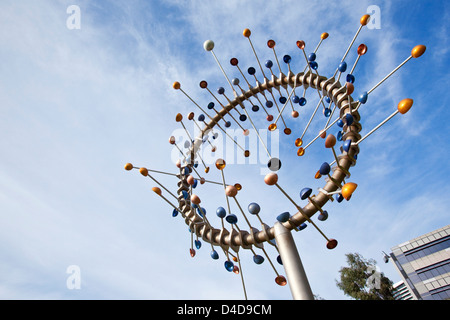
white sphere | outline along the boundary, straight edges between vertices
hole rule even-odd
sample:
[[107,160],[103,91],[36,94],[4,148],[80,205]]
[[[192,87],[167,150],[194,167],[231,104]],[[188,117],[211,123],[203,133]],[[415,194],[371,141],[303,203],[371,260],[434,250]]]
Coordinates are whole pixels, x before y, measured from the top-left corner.
[[213,50],[214,46],[214,42],[211,40],[206,40],[203,45],[203,46],[206,51],[210,51]]

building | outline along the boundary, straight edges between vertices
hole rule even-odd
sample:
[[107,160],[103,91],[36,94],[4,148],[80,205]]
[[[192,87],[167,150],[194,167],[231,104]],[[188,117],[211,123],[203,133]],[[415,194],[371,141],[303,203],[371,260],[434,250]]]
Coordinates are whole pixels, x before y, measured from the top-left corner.
[[422,300],[441,300],[450,299],[450,225],[439,229],[410,240],[392,248],[390,256],[403,279],[404,284],[411,294],[413,299]]
[[409,290],[406,286],[404,282],[405,281],[400,281],[394,284],[393,285],[393,289],[394,293],[393,295],[395,300],[413,300],[413,296]]

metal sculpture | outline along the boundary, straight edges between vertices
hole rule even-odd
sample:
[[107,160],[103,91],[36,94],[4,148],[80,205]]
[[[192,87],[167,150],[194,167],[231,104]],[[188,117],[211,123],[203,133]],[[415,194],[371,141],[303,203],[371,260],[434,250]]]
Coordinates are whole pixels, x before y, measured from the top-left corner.
[[[413,104],[413,99],[403,99],[398,103],[397,110],[364,136],[359,135],[362,130],[360,108],[367,103],[369,95],[410,59],[419,57],[427,50],[424,45],[414,46],[409,57],[368,91],[361,93],[356,101],[353,97],[355,79],[354,72],[358,62],[368,49],[364,43],[357,46],[357,57],[346,77],[344,86],[339,81],[347,70],[346,58],[363,27],[369,22],[370,16],[365,14],[360,20],[359,27],[331,78],[318,74],[317,53],[322,43],[330,35],[325,32],[321,34],[320,40],[313,52],[307,55],[305,42],[300,40],[295,43],[300,52],[299,56],[306,64],[303,71],[296,74],[292,72],[290,65],[292,59],[290,55],[284,55],[282,60],[287,65],[288,73],[283,72],[275,50],[276,42],[270,39],[266,44],[272,52],[279,70],[277,77],[272,70],[273,60],[267,60],[264,65],[271,75],[267,77],[251,40],[251,30],[245,29],[242,35],[248,40],[263,79],[256,78],[257,71],[253,66],[247,69],[248,75],[254,78],[256,84],[252,86],[241,69],[237,58],[230,59],[230,66],[235,67],[248,86],[247,91],[241,87],[239,78],[230,79],[214,52],[214,42],[210,40],[204,42],[203,48],[211,53],[231,89],[232,97],[228,97],[223,86],[216,91],[223,99],[216,97],[203,79],[199,84],[200,88],[207,91],[215,99],[206,107],[215,114],[210,115],[183,90],[179,82],[174,82],[173,88],[183,93],[201,112],[196,121],[194,111],[188,114],[187,119],[193,122],[201,133],[193,139],[179,112],[174,118],[183,128],[189,140],[185,142],[185,151],[177,145],[175,136],[169,137],[169,143],[178,149],[182,158],[177,161],[178,174],[169,173],[179,178],[178,189],[175,195],[155,179],[150,173],[167,173],[141,167],[136,167],[129,163],[124,166],[126,170],[137,169],[144,176],[151,178],[158,186],[151,189],[172,207],[174,218],[180,214],[189,228],[191,235],[190,255],[194,257],[201,244],[200,238],[211,245],[211,258],[217,260],[220,256],[216,249],[221,248],[225,255],[224,268],[241,275],[245,298],[247,297],[239,252],[242,247],[252,253],[254,263],[262,264],[266,259],[276,274],[275,283],[283,287],[289,282],[294,299],[313,299],[312,293],[291,233],[292,230],[299,231],[311,224],[326,240],[326,248],[333,249],[338,245],[337,240],[328,237],[311,218],[319,212],[318,221],[326,221],[329,213],[323,209],[327,202],[349,200],[357,187],[357,183],[345,181],[350,178],[350,168],[356,164],[360,143],[398,113],[405,114]],[[220,170],[221,182],[207,180],[196,170],[201,162],[206,175],[211,169],[201,158],[199,150],[210,146],[213,153],[217,147],[210,141],[218,137],[215,129],[219,130],[235,143],[247,158],[251,153],[223,129],[232,126],[232,122],[240,128],[245,137],[250,131],[242,125],[250,123],[270,159],[267,166],[271,172],[264,177],[264,182],[269,186],[273,186],[288,199],[297,212],[293,215],[285,211],[276,217],[277,221],[272,227],[264,223],[259,214],[261,209],[259,203],[251,202],[245,211],[237,196],[242,187],[239,183],[229,184],[225,180],[226,162],[221,158],[216,159],[213,170]],[[284,134],[288,136],[301,130],[289,128],[285,120],[288,104],[292,110],[290,114],[293,119],[300,117],[300,112],[305,113],[307,101],[305,95],[307,88],[316,91],[319,100],[300,136],[294,141],[297,157],[303,157],[310,146],[320,138],[324,139],[324,147],[331,150],[333,162],[324,162],[315,174],[315,179],[325,178],[325,183],[314,196],[312,188],[306,187],[300,191],[300,200],[308,203],[302,206],[282,187],[277,173],[281,168],[281,160],[272,156],[259,133],[252,118],[262,109],[269,123],[268,132],[277,131],[281,120]],[[219,206],[216,211],[222,227],[216,228],[212,226],[200,197],[194,190],[205,183],[220,185],[223,189],[226,201],[226,208]],[[326,120],[323,129],[308,143],[304,145],[304,138],[320,107]],[[279,253],[277,261],[284,266],[288,280],[278,272],[264,247],[264,243],[274,246]],[[238,226],[238,215],[231,212],[239,212],[248,227],[247,231]],[[261,231],[252,224],[246,212],[258,219]],[[335,124],[339,129],[337,136],[327,133]],[[165,196],[161,188],[175,199],[173,203]],[[298,88],[303,88],[303,96],[295,94]],[[276,109],[276,118],[267,111]],[[340,113],[335,120],[331,121],[335,112]],[[342,143],[338,151],[336,145],[338,141]],[[229,224],[230,228],[225,228],[225,221]],[[232,204],[238,209],[231,209]]]

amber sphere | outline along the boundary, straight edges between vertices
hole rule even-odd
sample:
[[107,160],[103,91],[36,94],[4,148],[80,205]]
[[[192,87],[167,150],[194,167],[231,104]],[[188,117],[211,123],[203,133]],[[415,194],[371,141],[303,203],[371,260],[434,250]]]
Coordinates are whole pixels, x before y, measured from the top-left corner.
[[161,192],[162,193],[160,188],[158,187],[153,187],[152,190],[153,191],[159,195],[161,196]]
[[411,56],[414,58],[418,58],[419,57],[425,52],[426,48],[426,46],[422,45],[418,45],[414,47],[411,52]]
[[413,104],[413,100],[408,98],[400,101],[397,108],[398,108],[398,111],[402,114],[404,114],[409,111]]
[[139,170],[139,171],[143,176],[147,176],[148,175],[148,171],[145,167],[141,167]]
[[247,27],[245,30],[244,28],[243,35],[248,38],[249,36],[250,38],[251,32]]
[[367,24],[370,20],[370,15],[366,14],[367,15],[363,15],[360,19],[360,24],[364,26],[367,25]]
[[130,163],[128,163],[124,166],[125,170],[129,170],[128,171],[133,169],[133,165]]

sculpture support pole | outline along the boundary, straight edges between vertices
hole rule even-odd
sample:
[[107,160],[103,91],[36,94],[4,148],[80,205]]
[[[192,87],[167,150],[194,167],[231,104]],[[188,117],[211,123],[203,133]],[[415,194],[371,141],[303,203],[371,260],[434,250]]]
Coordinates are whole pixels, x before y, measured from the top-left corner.
[[279,252],[286,274],[288,283],[294,300],[315,300],[304,269],[291,232],[280,223],[278,221],[274,226],[275,240],[276,240]]

